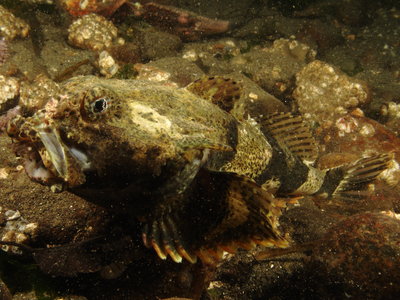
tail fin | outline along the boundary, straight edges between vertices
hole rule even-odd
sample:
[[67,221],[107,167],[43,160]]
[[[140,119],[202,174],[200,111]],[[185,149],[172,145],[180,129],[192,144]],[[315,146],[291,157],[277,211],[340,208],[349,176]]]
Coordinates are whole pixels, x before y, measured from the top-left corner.
[[320,189],[316,194],[322,194],[328,197],[339,198],[349,201],[355,201],[368,195],[368,185],[380,175],[384,171],[389,169],[393,158],[393,154],[381,154],[375,156],[362,158],[351,164],[332,169],[327,172],[323,183]]

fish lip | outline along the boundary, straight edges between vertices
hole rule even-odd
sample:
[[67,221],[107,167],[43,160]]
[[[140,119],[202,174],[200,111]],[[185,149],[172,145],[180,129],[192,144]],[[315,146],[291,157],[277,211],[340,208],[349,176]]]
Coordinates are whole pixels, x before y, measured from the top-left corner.
[[[65,178],[67,173],[67,169],[66,148],[62,143],[60,137],[57,131],[53,128],[49,127],[39,126],[37,133],[38,136],[49,156],[49,161],[51,162],[58,174],[61,178]],[[44,157],[45,153],[42,152],[41,157],[44,162],[48,160]]]

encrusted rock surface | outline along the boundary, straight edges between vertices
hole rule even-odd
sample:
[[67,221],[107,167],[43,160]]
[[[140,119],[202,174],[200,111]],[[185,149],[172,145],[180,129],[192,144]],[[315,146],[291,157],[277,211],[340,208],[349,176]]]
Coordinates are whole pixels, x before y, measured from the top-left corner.
[[24,113],[33,113],[39,109],[43,108],[46,103],[53,98],[57,98],[59,95],[59,89],[58,84],[50,79],[43,75],[40,75],[31,82],[23,82],[21,86],[19,104],[23,110]]
[[317,122],[332,120],[338,114],[345,114],[350,110],[365,104],[370,100],[370,92],[366,84],[362,81],[348,76],[335,67],[322,61],[316,60],[304,67],[301,71],[296,74],[296,88],[293,93],[293,96],[296,100],[300,111],[305,117]]
[[28,36],[30,30],[30,26],[26,22],[19,18],[14,16],[12,13],[2,6],[0,4],[0,35],[4,37],[9,40],[12,40],[17,37],[23,37],[23,38]]
[[295,74],[303,68],[306,64],[315,59],[316,52],[306,45],[295,40],[281,39],[275,40],[272,46],[260,49],[254,49],[245,54],[236,56],[231,62],[235,70],[244,73],[249,74],[250,78],[266,90],[275,94],[282,94],[291,86],[291,82]]
[[138,79],[144,79],[161,82],[171,81],[180,86],[184,86],[193,81],[199,78],[204,75],[204,72],[194,63],[178,57],[168,57],[166,58],[159,59],[144,65],[137,65],[136,68],[139,73],[138,75]]
[[106,51],[104,49],[99,55],[98,63],[100,71],[101,74],[108,78],[109,78],[116,74],[120,68],[113,57]]
[[[36,223],[29,222],[23,217],[19,211],[10,210],[0,206],[0,240],[6,242],[13,242],[21,244],[32,242],[31,240],[34,239],[38,231],[38,224]],[[6,245],[4,245],[0,248],[4,251],[9,252],[21,253],[21,250],[17,247]]]
[[18,101],[18,97],[20,92],[20,83],[18,79],[17,78],[0,75],[0,114],[4,113],[9,109],[16,105]]
[[[69,34],[68,37],[68,41],[74,46],[85,49],[89,49],[95,51],[100,51],[111,46],[115,42],[117,41],[118,30],[117,29],[112,22],[108,20],[104,17],[94,14],[90,14],[82,17],[74,21],[70,26],[68,30]],[[123,42],[120,39],[119,42]]]
[[376,298],[376,291],[380,290],[380,297],[385,298],[400,292],[400,288],[398,284],[400,281],[400,220],[392,213],[365,213],[352,216],[340,222],[328,230],[325,241],[315,249],[314,259],[321,262],[322,267],[327,269],[327,271],[332,277],[337,276],[337,281],[342,282],[349,295],[365,295],[366,298]]

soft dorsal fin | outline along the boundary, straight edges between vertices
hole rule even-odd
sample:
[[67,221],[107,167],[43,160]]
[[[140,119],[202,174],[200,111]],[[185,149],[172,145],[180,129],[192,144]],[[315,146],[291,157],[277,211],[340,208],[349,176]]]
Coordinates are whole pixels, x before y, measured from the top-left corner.
[[233,108],[234,102],[240,98],[242,94],[242,86],[236,81],[230,78],[219,76],[213,76],[211,77],[204,77],[197,80],[187,86],[186,89],[196,95],[204,99],[208,100],[217,105],[222,109],[228,112]]
[[262,127],[268,131],[277,141],[281,145],[286,146],[292,153],[296,155],[302,160],[311,163],[315,161],[318,155],[318,147],[309,127],[308,126],[300,115],[295,116],[289,112],[277,113],[261,118],[259,121]]

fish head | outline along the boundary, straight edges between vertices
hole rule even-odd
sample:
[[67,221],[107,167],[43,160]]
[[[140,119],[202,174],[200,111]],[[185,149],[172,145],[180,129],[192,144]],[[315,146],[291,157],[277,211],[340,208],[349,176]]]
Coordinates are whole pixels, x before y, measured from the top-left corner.
[[25,170],[31,178],[44,184],[63,183],[70,189],[91,182],[107,185],[118,180],[120,184],[130,184],[135,181],[140,181],[157,178],[168,161],[176,155],[176,150],[164,134],[158,132],[156,127],[161,125],[157,120],[150,122],[142,116],[152,109],[126,93],[118,93],[118,81],[110,81],[105,84],[100,80],[83,77],[66,83],[57,99],[53,98],[48,101],[44,108],[29,116],[19,116],[11,120],[8,125],[7,131],[9,135],[15,142],[17,154],[25,159]]

